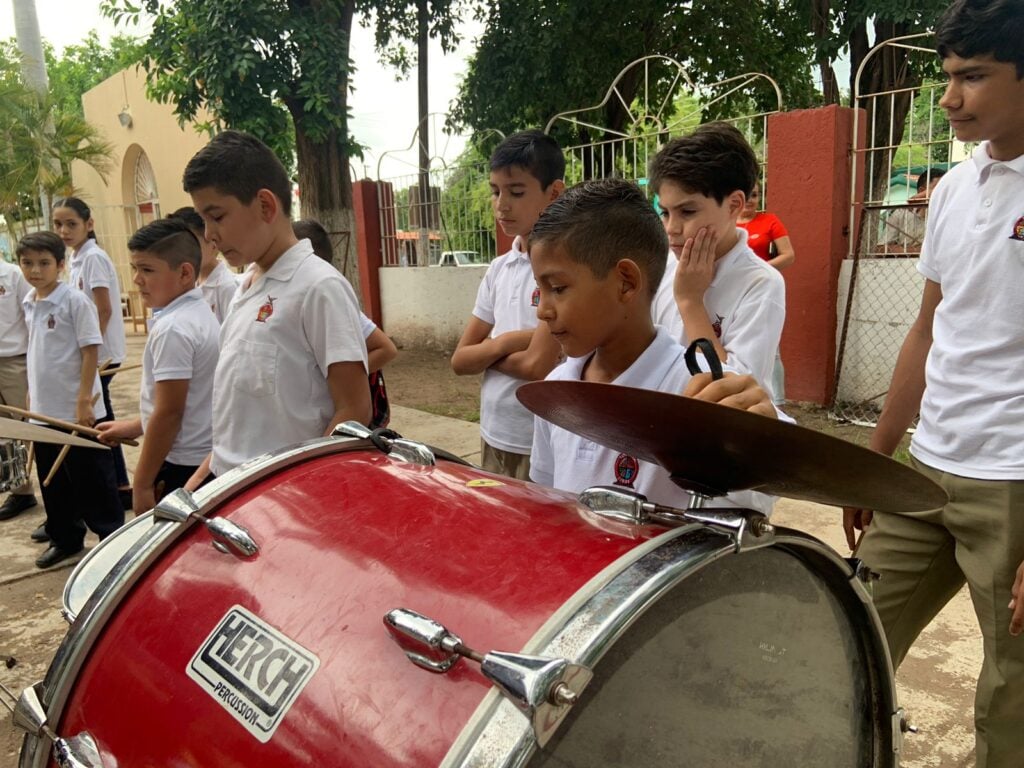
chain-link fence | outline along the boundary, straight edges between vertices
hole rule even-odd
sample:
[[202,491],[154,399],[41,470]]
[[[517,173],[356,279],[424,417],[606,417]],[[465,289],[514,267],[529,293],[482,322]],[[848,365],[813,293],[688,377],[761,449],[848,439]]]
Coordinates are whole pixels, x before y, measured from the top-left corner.
[[859,126],[860,114],[855,112],[855,133],[863,126],[867,141],[864,150],[856,150],[853,160],[853,204],[850,217],[851,248],[841,268],[838,298],[839,319],[836,386],[831,413],[837,418],[867,425],[875,424],[881,411],[901,345],[918,313],[924,283],[916,268],[924,235],[929,193],[949,167],[964,156],[965,148],[956,143],[939,102],[945,87],[934,70],[935,50],[917,45],[912,37],[888,41],[875,49],[872,55],[885,55],[885,48],[893,45],[907,52],[909,66],[919,72],[933,72],[916,87],[876,92],[858,91],[854,96],[866,107],[867,125]]

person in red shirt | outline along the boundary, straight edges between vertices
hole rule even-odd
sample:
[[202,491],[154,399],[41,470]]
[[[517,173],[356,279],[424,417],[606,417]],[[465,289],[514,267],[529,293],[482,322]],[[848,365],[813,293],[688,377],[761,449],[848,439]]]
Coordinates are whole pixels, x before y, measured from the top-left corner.
[[[775,214],[757,211],[761,191],[759,183],[747,198],[746,205],[738,219],[738,226],[748,231],[748,244],[757,256],[766,261],[777,269],[781,270],[795,262],[795,253],[786,228]],[[775,256],[771,252],[773,245],[775,249]]]

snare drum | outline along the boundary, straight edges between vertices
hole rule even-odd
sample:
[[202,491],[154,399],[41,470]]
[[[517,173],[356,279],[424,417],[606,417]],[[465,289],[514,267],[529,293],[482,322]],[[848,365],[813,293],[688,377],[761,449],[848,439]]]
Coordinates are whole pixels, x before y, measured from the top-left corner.
[[0,493],[22,487],[28,482],[27,451],[23,442],[12,440],[1,440],[0,445]]
[[[112,552],[82,590],[68,589],[75,621],[38,691],[51,728],[64,738],[89,735],[104,766],[676,766],[680,765],[895,766],[899,744],[899,715],[890,664],[874,610],[847,563],[821,542],[782,528],[751,544],[708,526],[644,527],[600,517],[569,496],[440,459],[435,465],[396,460],[361,441],[326,438],[261,459],[222,476],[194,496],[199,512],[182,523],[144,518],[98,546]],[[438,631],[432,650],[455,658],[468,646],[485,655],[483,667],[463,658],[441,673],[428,672],[433,653],[419,655],[390,637],[396,608],[410,609],[460,636],[461,645]],[[493,670],[509,659],[529,670],[577,670],[569,695],[560,694],[547,676],[534,710],[498,690]],[[245,528],[260,550],[250,557],[216,539],[197,516]],[[20,767],[48,765],[49,742],[29,735],[22,750]],[[537,712],[546,707],[548,731],[539,739]]]

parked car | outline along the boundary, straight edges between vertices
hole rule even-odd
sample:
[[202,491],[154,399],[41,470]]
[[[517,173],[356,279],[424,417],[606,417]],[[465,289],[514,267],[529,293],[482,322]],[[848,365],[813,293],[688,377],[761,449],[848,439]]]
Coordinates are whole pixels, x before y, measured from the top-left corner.
[[441,253],[437,266],[466,266],[479,264],[479,253],[475,251],[446,251]]

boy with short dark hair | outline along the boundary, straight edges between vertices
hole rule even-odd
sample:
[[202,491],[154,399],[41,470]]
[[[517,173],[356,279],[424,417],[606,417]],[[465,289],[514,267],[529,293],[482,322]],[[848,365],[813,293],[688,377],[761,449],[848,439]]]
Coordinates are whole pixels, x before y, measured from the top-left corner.
[[168,218],[182,220],[197,238],[202,252],[202,260],[195,285],[201,289],[204,299],[217,318],[218,323],[222,324],[241,279],[240,275],[231,272],[223,261],[219,259],[216,246],[205,238],[205,226],[201,217],[191,206],[185,206],[174,211]]
[[[542,327],[535,336],[537,295],[525,239],[542,210],[564,190],[565,159],[556,141],[537,129],[511,135],[498,146],[490,160],[491,198],[496,220],[506,234],[515,237],[511,250],[491,263],[480,286],[471,317],[450,361],[457,375],[483,374],[480,412],[481,466],[489,471],[522,479],[528,479],[534,417],[515,399],[515,390],[523,381],[542,378],[551,370],[558,358],[557,346]],[[535,346],[526,359],[532,340]]]
[[286,171],[272,151],[255,137],[232,130],[219,134],[187,163],[182,184],[205,223],[205,233],[231,266],[253,265],[246,274],[221,329],[221,349],[215,375],[213,401],[213,451],[188,485],[195,488],[209,471],[218,476],[247,460],[289,444],[328,434],[336,424],[349,420],[367,424],[371,417],[366,355],[354,292],[340,273],[316,257],[308,241],[297,241],[290,224],[291,184]]
[[957,0],[946,11],[936,30],[937,47],[948,82],[940,102],[959,141],[980,142],[971,157],[950,170],[933,192],[918,269],[926,279],[919,314],[903,345],[871,447],[891,455],[916,414],[920,417],[910,448],[913,466],[948,490],[950,502],[938,510],[907,516],[845,509],[844,525],[851,548],[855,545],[855,529],[867,526],[856,555],[881,576],[872,593],[895,665],[900,663],[920,632],[966,581],[983,637],[984,657],[975,697],[977,768],[1020,766],[1024,749],[1024,536],[1024,309],[1021,291],[1024,284],[1024,44],[1024,0]]
[[139,418],[99,424],[104,443],[113,438],[145,437],[133,478],[133,511],[137,516],[153,508],[164,494],[185,485],[212,449],[212,401],[213,379],[218,357],[220,326],[195,282],[203,261],[200,243],[184,221],[169,218],[155,221],[139,229],[128,241],[135,284],[145,305],[154,311],[143,356]]
[[[99,346],[102,340],[96,306],[83,292],[74,290],[59,279],[65,263],[65,244],[52,232],[36,232],[22,238],[15,249],[25,280],[33,287],[22,302],[29,333],[27,360],[29,408],[38,414],[90,427],[106,415],[97,368]],[[110,451],[72,446],[46,486],[45,481],[59,458],[62,446],[39,442],[35,443],[36,469],[46,510],[45,536],[34,540],[50,541],[48,548],[35,560],[36,567],[47,568],[74,556],[83,549],[86,524],[102,540],[124,523],[124,511],[118,494],[113,456]]]
[[[585,380],[689,395],[777,417],[769,397],[751,377],[732,374],[712,383],[709,374],[691,377],[685,365],[683,346],[652,322],[650,306],[665,267],[666,233],[641,189],[626,181],[610,179],[582,183],[566,191],[541,214],[530,235],[532,267],[540,293],[538,318],[546,322],[568,359],[548,375],[549,380]],[[658,503],[688,507],[689,494],[673,484],[666,470],[594,443],[537,417],[534,432],[531,480],[575,493],[593,485],[624,484]],[[731,503],[759,508],[771,507],[765,496],[730,494]],[[616,471],[625,463],[631,468],[627,477],[620,477]]]
[[758,179],[758,160],[743,135],[734,127],[722,122],[703,125],[689,135],[669,141],[652,161],[649,173],[651,188],[656,192],[670,246],[667,267],[652,308],[655,323],[663,326],[683,346],[700,337],[712,341],[721,359],[737,371],[750,372],[764,388],[770,388],[775,357],[785,318],[785,283],[779,272],[757,257],[747,244],[747,233],[736,223]]

